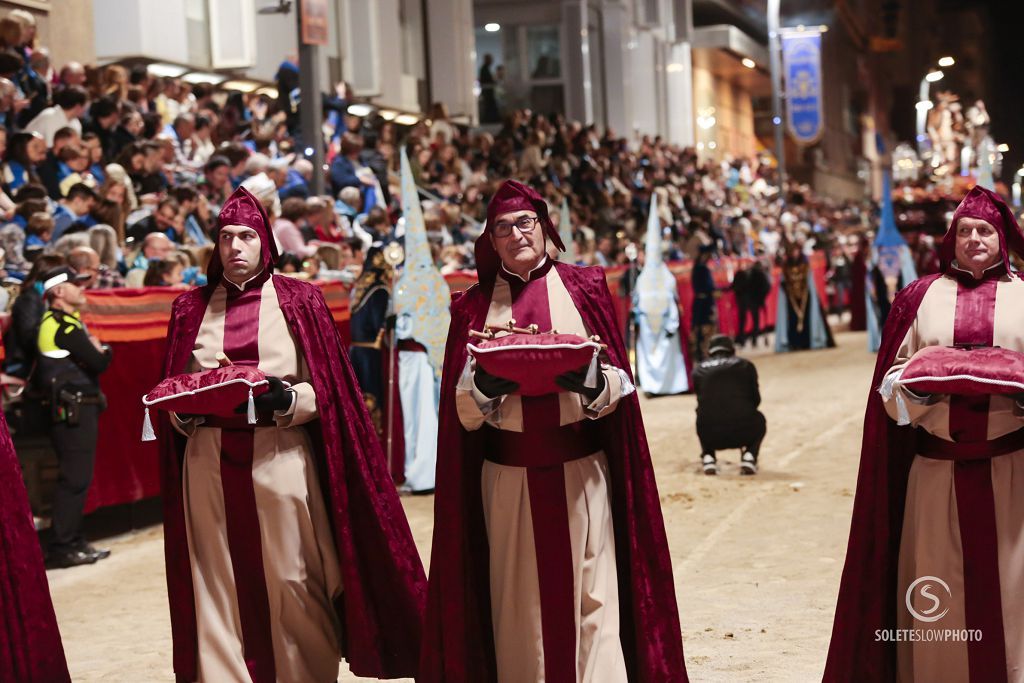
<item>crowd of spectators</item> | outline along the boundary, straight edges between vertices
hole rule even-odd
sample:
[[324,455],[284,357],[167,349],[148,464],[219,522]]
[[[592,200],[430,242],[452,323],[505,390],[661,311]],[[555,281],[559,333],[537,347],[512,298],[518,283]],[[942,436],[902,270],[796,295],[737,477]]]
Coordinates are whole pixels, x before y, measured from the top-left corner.
[[[91,276],[88,288],[202,285],[220,206],[235,188],[245,185],[269,211],[283,257],[281,269],[301,277],[354,281],[371,241],[393,230],[401,234],[398,168],[401,146],[407,150],[416,183],[423,189],[425,222],[438,267],[445,273],[474,268],[472,244],[480,233],[489,197],[505,177],[532,183],[550,203],[556,220],[572,222],[571,258],[579,263],[614,267],[642,257],[642,243],[652,196],[656,193],[669,259],[695,258],[700,252],[773,258],[791,241],[825,252],[842,267],[874,220],[871,206],[817,198],[804,186],[790,184],[780,192],[768,157],[710,160],[652,137],[629,139],[554,115],[512,110],[501,123],[474,129],[454,123],[439,103],[417,125],[403,126],[374,114],[361,117],[347,114],[348,92],[343,82],[324,102],[328,146],[325,179],[329,194],[317,197],[311,190],[314,166],[295,150],[304,149],[298,128],[295,65],[285,62],[278,73],[278,91],[230,92],[151,74],[144,67],[51,65],[28,13],[13,11],[0,20],[0,244],[7,283],[25,281],[39,255],[60,255]],[[560,215],[565,200],[570,215]]]

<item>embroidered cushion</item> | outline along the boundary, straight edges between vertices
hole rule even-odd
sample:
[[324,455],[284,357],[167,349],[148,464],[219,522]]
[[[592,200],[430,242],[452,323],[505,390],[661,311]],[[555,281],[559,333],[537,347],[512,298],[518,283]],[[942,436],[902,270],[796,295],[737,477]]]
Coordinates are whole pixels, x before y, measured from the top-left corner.
[[898,383],[915,393],[922,394],[938,393],[974,396],[979,395],[1024,393],[1024,354],[999,347],[982,347],[970,349],[950,347],[929,346],[916,352],[904,369]]
[[573,334],[532,334],[512,333],[492,339],[475,341],[467,344],[468,351],[476,360],[477,364],[490,374],[517,382],[520,386],[516,393],[526,396],[545,395],[564,391],[555,382],[555,378],[564,373],[580,369],[590,365],[596,367],[596,357],[600,350],[600,344]]
[[229,365],[223,367],[192,373],[173,376],[162,381],[142,398],[144,406],[185,414],[212,415],[227,417],[233,416],[236,408],[248,400],[251,392],[253,397],[258,396],[270,389],[264,372],[252,366]]

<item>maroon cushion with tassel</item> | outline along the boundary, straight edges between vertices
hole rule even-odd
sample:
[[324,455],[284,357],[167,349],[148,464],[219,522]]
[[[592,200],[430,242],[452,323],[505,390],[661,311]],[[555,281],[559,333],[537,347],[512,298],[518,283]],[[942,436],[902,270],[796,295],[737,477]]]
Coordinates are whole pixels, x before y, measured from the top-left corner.
[[972,396],[980,395],[1024,393],[1024,354],[1000,347],[980,347],[971,349],[951,347],[928,346],[915,353],[904,369],[898,383],[916,394],[951,394]]
[[181,374],[167,378],[142,397],[145,413],[142,440],[147,441],[155,439],[149,414],[150,407],[182,414],[234,417],[236,408],[248,400],[249,406],[249,423],[256,423],[253,398],[269,391],[269,384],[264,372],[253,366],[228,365],[194,373]]
[[544,395],[565,391],[556,384],[555,379],[560,375],[589,365],[591,369],[587,376],[594,375],[596,383],[597,360],[601,347],[599,343],[574,334],[531,334],[513,333],[491,339],[467,343],[467,349],[482,369],[492,375],[517,382],[520,386],[516,393],[526,396]]

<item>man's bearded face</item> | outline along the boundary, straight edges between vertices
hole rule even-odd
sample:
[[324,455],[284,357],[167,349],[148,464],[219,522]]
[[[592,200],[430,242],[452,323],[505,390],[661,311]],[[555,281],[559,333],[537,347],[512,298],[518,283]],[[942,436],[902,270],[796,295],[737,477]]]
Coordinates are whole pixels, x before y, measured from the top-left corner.
[[237,284],[241,284],[255,276],[262,270],[262,242],[258,233],[248,226],[236,225],[229,225],[221,228],[218,238],[218,248],[225,275],[231,281]]

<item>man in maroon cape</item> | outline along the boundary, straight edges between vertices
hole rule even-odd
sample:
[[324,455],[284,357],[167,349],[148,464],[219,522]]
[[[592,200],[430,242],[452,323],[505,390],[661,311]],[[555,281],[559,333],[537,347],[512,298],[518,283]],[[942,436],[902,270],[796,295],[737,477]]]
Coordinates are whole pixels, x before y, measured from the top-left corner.
[[1024,281],[1010,268],[1009,253],[1024,257],[1024,236],[1005,202],[994,192],[975,186],[957,208],[941,248],[941,273],[920,278],[899,293],[885,325],[865,418],[861,462],[848,549],[824,681],[970,681],[974,683],[1020,680],[1024,666],[1024,624],[1020,606],[1024,597],[1024,549],[1019,532],[1024,525],[1024,413],[1016,396],[917,395],[898,383],[905,367],[917,351],[928,346],[999,347],[1024,353]]
[[22,477],[21,469],[5,420],[0,413],[0,681],[23,683],[69,683],[70,679],[45,573],[42,555]]
[[[475,243],[479,283],[454,300],[442,382],[433,546],[419,681],[483,683],[490,681],[687,681],[671,564],[648,446],[613,303],[601,268],[582,268],[550,260],[545,253],[545,239],[564,249],[542,198],[529,187],[508,180],[489,202],[486,231]],[[600,337],[609,347],[595,381],[585,368],[559,376],[560,393],[531,397],[519,396],[515,380],[492,376],[468,360],[469,332],[512,319],[520,325]]]
[[265,210],[254,196],[240,187],[223,207],[207,287],[186,292],[174,302],[164,376],[212,368],[227,362],[258,367],[270,378],[271,389],[255,399],[256,420],[173,414],[160,426],[167,576],[174,646],[174,668],[178,681],[334,682],[342,655],[356,675],[389,678],[416,674],[425,584],[422,567],[371,422],[333,320],[316,286],[271,273],[278,256]]

